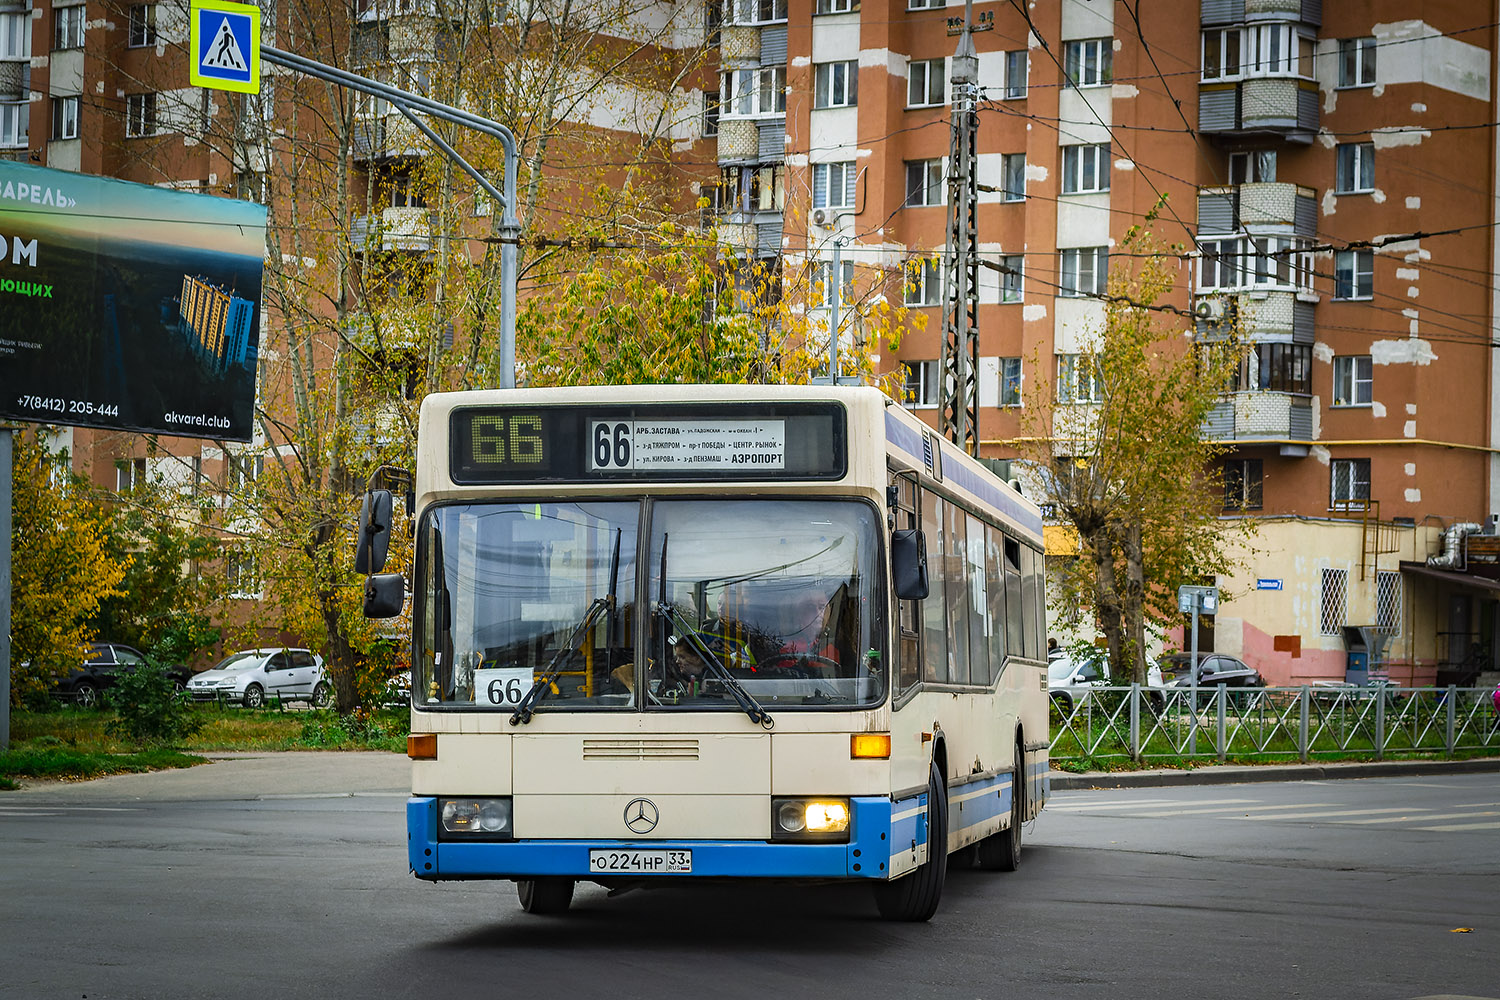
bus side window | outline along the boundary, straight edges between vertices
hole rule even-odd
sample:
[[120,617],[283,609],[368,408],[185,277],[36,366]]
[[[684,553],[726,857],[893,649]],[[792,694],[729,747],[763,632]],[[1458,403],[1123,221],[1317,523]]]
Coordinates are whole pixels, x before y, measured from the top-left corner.
[[1004,537],[998,528],[986,524],[985,533],[986,550],[985,555],[988,595],[992,633],[990,638],[988,683],[993,684],[1000,675],[1008,650],[1005,572],[1004,559]]
[[[909,690],[919,682],[921,675],[921,633],[920,602],[914,600],[896,601],[897,643],[898,664],[895,690],[899,693]],[[913,481],[906,477],[893,477],[892,484],[897,490],[897,506],[894,525],[897,529],[910,529],[919,527],[916,506],[916,494]]]
[[947,574],[945,570],[947,543],[943,529],[945,504],[941,497],[925,489],[921,494],[921,523],[928,544],[929,596],[922,604],[923,630],[923,681],[943,683],[948,682],[948,635],[946,605]]

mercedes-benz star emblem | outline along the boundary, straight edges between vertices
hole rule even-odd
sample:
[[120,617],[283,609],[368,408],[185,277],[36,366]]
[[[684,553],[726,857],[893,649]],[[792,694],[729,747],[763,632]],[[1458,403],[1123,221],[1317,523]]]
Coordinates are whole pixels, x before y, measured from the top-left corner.
[[628,829],[634,833],[643,835],[655,829],[659,820],[659,811],[657,807],[651,800],[644,798],[636,798],[628,803],[624,811],[624,822]]

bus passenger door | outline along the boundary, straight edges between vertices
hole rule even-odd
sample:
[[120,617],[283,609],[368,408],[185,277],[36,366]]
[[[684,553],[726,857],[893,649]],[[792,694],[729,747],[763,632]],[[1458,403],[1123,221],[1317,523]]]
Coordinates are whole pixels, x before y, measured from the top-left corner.
[[[922,601],[898,601],[892,591],[890,597],[893,612],[895,665],[892,674],[893,711],[891,717],[892,754],[891,759],[892,793],[897,802],[925,793],[928,780],[932,730],[927,701],[931,696],[922,694],[918,687],[922,674]],[[920,528],[914,479],[909,475],[891,477],[890,486],[895,492],[896,503],[891,511],[894,518],[894,529]],[[893,843],[891,850],[891,873],[897,874],[920,863],[926,851],[911,852],[911,843]]]

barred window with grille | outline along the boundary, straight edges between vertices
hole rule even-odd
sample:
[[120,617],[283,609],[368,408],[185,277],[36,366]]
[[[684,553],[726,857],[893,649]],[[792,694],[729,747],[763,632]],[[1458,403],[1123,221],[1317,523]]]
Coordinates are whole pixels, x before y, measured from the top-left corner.
[[1347,569],[1323,568],[1322,573],[1320,627],[1320,635],[1339,636],[1346,620]]
[[1376,612],[1375,627],[1383,633],[1394,636],[1400,634],[1403,608],[1403,593],[1402,576],[1399,571],[1377,571]]

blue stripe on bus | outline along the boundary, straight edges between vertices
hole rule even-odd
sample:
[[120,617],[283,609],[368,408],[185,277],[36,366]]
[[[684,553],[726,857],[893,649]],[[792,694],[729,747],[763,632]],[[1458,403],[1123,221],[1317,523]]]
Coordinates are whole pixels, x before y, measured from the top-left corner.
[[[1031,540],[1040,542],[1043,532],[1043,522],[1041,516],[1020,503],[991,473],[976,471],[956,461],[943,464],[943,478],[998,509],[1017,523],[1018,527],[1031,533]],[[925,464],[922,433],[908,426],[888,410],[885,415],[886,440],[889,445],[909,455],[917,467],[922,468]]]
[[1013,785],[1011,773],[1007,772],[990,778],[969,782],[949,788],[949,823],[953,832],[961,832],[983,824],[992,825],[996,817],[1008,817],[1012,806]]
[[505,842],[437,841],[437,798],[415,797],[408,800],[409,861],[414,874],[422,879],[508,878],[540,876],[595,877],[589,866],[590,849],[648,850],[691,849],[693,870],[690,877],[885,878],[890,851],[892,802],[878,798],[851,798],[851,842],[834,844],[753,841],[689,840],[524,840]]

